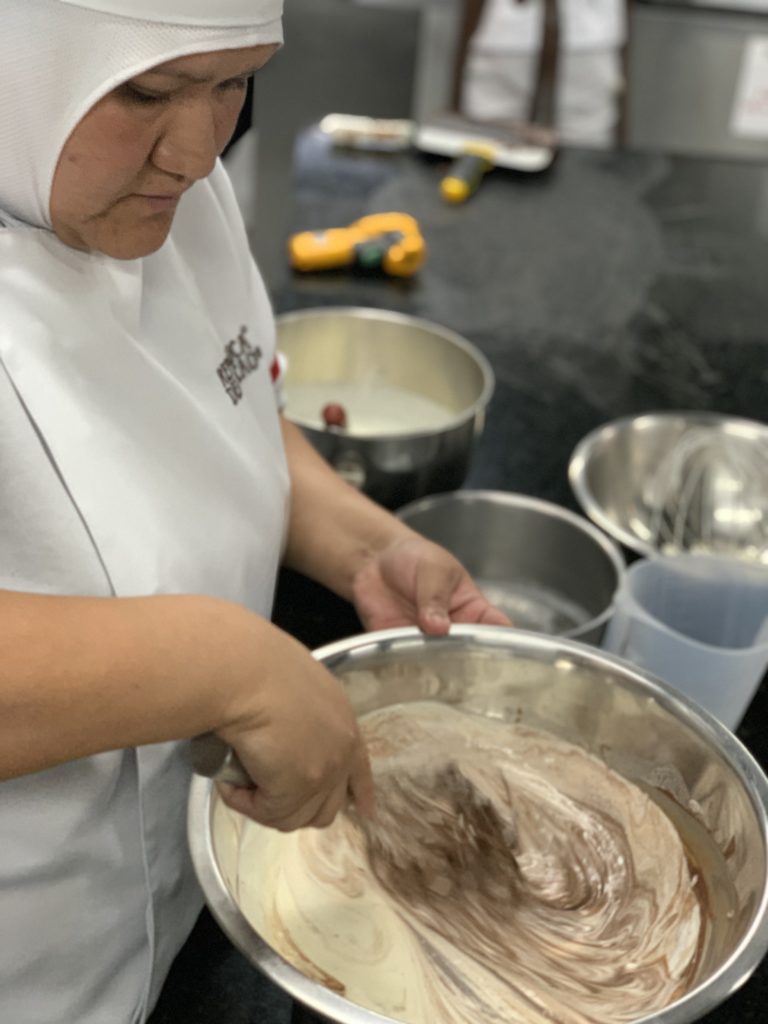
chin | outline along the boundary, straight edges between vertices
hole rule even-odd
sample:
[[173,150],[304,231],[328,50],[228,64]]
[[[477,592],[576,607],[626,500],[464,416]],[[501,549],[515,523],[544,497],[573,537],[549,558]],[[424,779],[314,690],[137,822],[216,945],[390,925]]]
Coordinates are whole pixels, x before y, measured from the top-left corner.
[[94,248],[103,254],[118,260],[130,261],[147,257],[158,251],[165,243],[172,227],[173,217],[157,217],[138,225],[125,226],[110,233],[109,237],[100,239]]
[[117,240],[101,249],[104,254],[118,260],[128,261],[140,259],[151,255],[161,249],[167,239],[169,232],[168,230],[160,236],[149,239],[134,240],[129,238]]

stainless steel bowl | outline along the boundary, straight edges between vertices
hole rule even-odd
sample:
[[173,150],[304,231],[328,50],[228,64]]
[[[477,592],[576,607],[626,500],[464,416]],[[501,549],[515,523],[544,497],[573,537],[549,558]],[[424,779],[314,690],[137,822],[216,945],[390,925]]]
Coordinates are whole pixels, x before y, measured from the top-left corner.
[[[585,436],[573,451],[569,466],[569,477],[574,494],[587,515],[612,537],[636,553],[648,557],[663,548],[663,535],[658,526],[672,514],[693,518],[702,514],[692,495],[671,494],[672,487],[665,488],[659,478],[659,470],[692,431],[711,431],[714,439],[725,439],[749,456],[750,449],[755,451],[752,493],[760,476],[757,454],[759,446],[761,461],[768,450],[768,426],[751,420],[707,412],[664,412],[622,418],[603,425]],[[768,537],[768,477],[754,507],[734,514],[734,485],[743,487],[744,479],[734,472],[735,468],[726,465],[721,468],[728,479],[720,480],[721,488],[711,488],[710,501],[715,502],[706,517],[718,525],[719,534],[717,548],[720,553],[748,555],[749,545],[755,545],[745,533],[744,516],[752,518],[749,533],[753,538],[758,529]],[[727,506],[720,515],[716,505],[718,489]],[[697,463],[688,475],[701,474],[701,463]],[[698,544],[699,550],[709,550],[707,543]],[[700,488],[700,480],[690,479],[690,483]],[[717,471],[717,463],[711,463],[707,469]]]
[[[690,1024],[722,1002],[750,976],[768,949],[768,780],[742,744],[710,715],[626,663],[579,643],[496,627],[456,626],[447,638],[427,638],[411,628],[354,637],[319,650],[315,656],[342,680],[358,714],[392,704],[431,698],[471,712],[541,727],[580,745],[672,807],[668,793],[683,820],[707,832],[736,895],[735,913],[713,918],[709,946],[696,987],[676,1003],[644,1020],[644,1024]],[[280,957],[243,916],[238,905],[238,848],[243,819],[225,807],[209,779],[195,778],[189,801],[189,837],[194,863],[209,906],[228,936],[250,961],[293,997],[338,1024],[385,1024],[389,1019],[363,1009],[305,976]],[[695,807],[696,819],[684,811]]]
[[624,576],[624,560],[617,546],[586,520],[555,504],[512,492],[467,490],[423,498],[396,511],[399,518],[410,527],[451,551],[466,567],[488,599],[508,615],[517,628],[553,634],[599,644],[613,610],[612,600]]
[[[486,358],[467,340],[439,325],[409,316],[371,308],[334,308],[306,310],[277,317],[278,345],[288,361],[285,385],[287,419],[298,424],[320,452],[348,481],[390,509],[428,493],[459,488],[466,475],[475,439],[483,429],[486,408],[494,390],[494,375]],[[338,391],[352,385],[376,404],[376,389],[397,389],[434,402],[446,411],[440,422],[404,429],[401,415],[392,407],[390,425],[376,433],[361,434],[351,421],[347,430],[320,427],[317,420],[297,415],[291,407],[291,391],[305,385],[327,387],[327,402],[335,402]]]

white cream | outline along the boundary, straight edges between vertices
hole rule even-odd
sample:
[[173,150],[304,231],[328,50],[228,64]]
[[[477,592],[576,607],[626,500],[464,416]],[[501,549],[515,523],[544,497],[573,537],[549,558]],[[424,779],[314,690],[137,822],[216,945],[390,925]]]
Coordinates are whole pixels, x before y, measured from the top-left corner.
[[314,384],[296,384],[285,386],[286,415],[292,420],[317,429],[326,427],[321,413],[328,403],[340,404],[347,413],[347,432],[357,437],[374,436],[391,436],[439,430],[447,424],[453,415],[450,409],[418,393],[384,385],[369,386],[348,382],[325,382]]

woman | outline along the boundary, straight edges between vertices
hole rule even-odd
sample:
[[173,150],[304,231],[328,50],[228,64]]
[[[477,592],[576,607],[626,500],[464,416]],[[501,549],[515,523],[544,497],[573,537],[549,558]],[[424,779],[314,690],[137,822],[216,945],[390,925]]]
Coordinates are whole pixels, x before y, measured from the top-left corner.
[[297,568],[351,600],[369,629],[411,622],[438,634],[456,621],[503,622],[456,562],[342,483],[290,425],[279,420],[274,381],[275,341],[271,312],[225,172],[217,159],[233,130],[250,75],[264,65],[281,41],[281,0],[2,0],[0,118],[0,480],[0,608],[4,635],[0,678],[0,1020],[38,1024],[127,1024],[144,1020],[201,906],[185,851],[184,819],[189,770],[179,740],[212,729],[234,746],[257,788],[226,793],[230,805],[281,830],[329,824],[351,791],[363,813],[373,813],[370,768],[349,706],[339,685],[304,649],[268,622],[278,562]]

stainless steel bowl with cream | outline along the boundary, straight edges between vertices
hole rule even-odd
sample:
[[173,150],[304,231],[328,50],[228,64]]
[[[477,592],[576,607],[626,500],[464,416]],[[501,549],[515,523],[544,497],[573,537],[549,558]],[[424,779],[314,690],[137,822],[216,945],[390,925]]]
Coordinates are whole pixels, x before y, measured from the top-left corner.
[[[485,414],[496,384],[489,361],[472,343],[447,328],[427,320],[380,309],[352,307],[332,307],[281,314],[277,319],[278,347],[288,362],[284,385],[286,417],[299,426],[321,454],[350,483],[391,509],[423,495],[460,487],[467,474],[475,442],[484,428]],[[326,425],[322,411],[328,404],[345,409],[346,426]]]
[[[316,653],[343,680],[364,725],[375,766],[417,755],[428,763],[450,754],[467,777],[514,822],[521,885],[513,901],[489,884],[469,893],[442,887],[438,865],[432,894],[409,895],[408,879],[377,869],[355,820],[343,815],[329,831],[280,836],[243,821],[222,806],[209,782],[195,779],[190,802],[190,842],[208,904],[234,942],[281,986],[332,1021],[356,1024],[401,1020],[422,1024],[468,1024],[480,1019],[508,1024],[627,1024],[651,1019],[658,1024],[687,1024],[714,1007],[751,973],[768,947],[766,840],[768,784],[760,769],[730,733],[710,717],[627,665],[580,644],[492,627],[456,627],[446,639],[427,639],[409,629],[357,637]],[[392,828],[414,833],[431,812],[417,791],[383,803]]]

